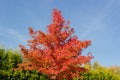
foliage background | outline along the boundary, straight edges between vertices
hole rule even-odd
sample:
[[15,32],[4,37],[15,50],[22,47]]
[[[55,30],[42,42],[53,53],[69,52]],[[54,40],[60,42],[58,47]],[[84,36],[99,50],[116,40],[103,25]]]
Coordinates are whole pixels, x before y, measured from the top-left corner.
[[[18,63],[21,63],[23,59],[22,60],[22,56],[19,51],[15,51],[10,49],[6,50],[4,49],[0,49],[0,80],[27,80],[25,79],[30,80],[34,80],[32,79],[41,80],[50,80],[47,76],[47,75],[39,73],[38,71],[27,71],[23,70],[19,71],[15,71],[14,68],[16,68]],[[89,72],[84,73],[80,73],[81,77],[82,78],[79,78],[81,80],[120,80],[120,66],[116,66],[106,67],[102,66],[96,61],[92,64],[89,63],[85,65],[85,68],[89,70]],[[73,78],[73,80],[78,80],[79,79],[78,78]]]

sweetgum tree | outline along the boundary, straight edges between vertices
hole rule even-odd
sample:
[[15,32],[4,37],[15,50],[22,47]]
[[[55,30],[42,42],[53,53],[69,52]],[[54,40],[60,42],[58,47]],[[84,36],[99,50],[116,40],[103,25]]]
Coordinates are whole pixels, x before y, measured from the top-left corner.
[[90,61],[93,57],[90,53],[86,56],[82,55],[82,49],[84,49],[88,47],[91,43],[91,41],[90,40],[82,41],[78,40],[78,37],[74,35],[73,36],[74,30],[74,29],[70,27],[70,23],[69,21],[65,21],[61,14],[62,13],[58,10],[54,9],[53,11],[52,18],[52,22],[47,28],[47,33],[42,32],[41,30],[35,31],[34,31],[31,26],[29,29],[30,36],[33,38],[30,40],[28,40],[28,44],[29,48],[26,48],[22,45],[20,45],[20,48],[24,56],[24,62],[20,64],[18,69],[33,70],[37,70],[41,73],[47,74],[51,79],[57,79],[57,80],[65,78],[70,80],[71,79],[74,77],[79,77],[79,73],[81,72],[85,72],[87,70],[80,66],[86,63],[90,62]]

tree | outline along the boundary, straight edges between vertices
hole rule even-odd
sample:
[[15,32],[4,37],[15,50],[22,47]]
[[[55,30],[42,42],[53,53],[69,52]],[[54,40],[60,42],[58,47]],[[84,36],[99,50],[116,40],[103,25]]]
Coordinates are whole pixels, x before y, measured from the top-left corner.
[[42,32],[41,30],[35,31],[34,31],[31,26],[29,29],[30,36],[33,38],[30,40],[28,40],[28,44],[29,48],[26,48],[22,45],[20,45],[20,48],[24,56],[24,62],[20,64],[18,70],[20,69],[31,70],[37,70],[41,73],[47,74],[50,78],[55,79],[62,79],[64,78],[69,79],[67,78],[71,79],[74,77],[79,77],[79,72],[83,72],[87,70],[80,66],[86,63],[90,62],[90,61],[93,57],[89,52],[87,56],[82,55],[82,50],[87,48],[91,43],[91,41],[90,40],[82,41],[78,40],[78,37],[74,35],[73,36],[74,30],[73,28],[70,28],[70,23],[69,21],[65,21],[63,17],[62,16],[60,11],[56,9],[53,10],[52,18],[52,22],[47,28],[47,33]]

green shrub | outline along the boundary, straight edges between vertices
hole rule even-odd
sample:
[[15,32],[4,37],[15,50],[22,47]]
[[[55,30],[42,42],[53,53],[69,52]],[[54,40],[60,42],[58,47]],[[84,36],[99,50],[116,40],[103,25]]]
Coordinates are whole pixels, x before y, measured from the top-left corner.
[[[120,69],[116,69],[116,66],[115,69],[112,68],[112,69],[110,68],[109,67],[107,68],[107,67],[101,66],[99,63],[95,61],[93,65],[90,64],[85,65],[86,68],[90,71],[86,73],[82,73],[80,74],[81,76],[80,80],[120,80],[120,74],[119,74],[119,71]],[[116,74],[115,72],[117,72]],[[117,71],[116,71],[117,70]]]
[[25,70],[17,71],[10,71],[0,70],[0,80],[49,80],[47,76],[43,74],[41,74],[36,71],[23,71]]
[[115,76],[108,73],[102,72],[96,72],[98,73],[94,72],[91,72],[87,73],[82,73],[81,76],[80,80],[119,80],[118,77]]
[[22,57],[20,53],[16,51],[10,50],[0,49],[0,80],[48,80],[48,78],[45,74],[37,73],[39,72],[32,70],[34,71],[26,71],[24,70],[16,71],[12,68],[16,68],[18,63],[21,63],[22,61]]

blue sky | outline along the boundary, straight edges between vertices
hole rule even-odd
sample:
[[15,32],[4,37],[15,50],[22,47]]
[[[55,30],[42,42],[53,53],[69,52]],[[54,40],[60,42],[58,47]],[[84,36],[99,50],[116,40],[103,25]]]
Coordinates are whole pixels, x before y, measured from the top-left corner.
[[50,24],[52,10],[55,8],[61,10],[63,15],[66,20],[70,20],[71,22],[71,27],[75,29],[75,35],[77,35],[78,36],[80,40],[90,40],[92,41],[92,45],[88,48],[82,52],[86,54],[90,51],[93,54],[95,58],[91,61],[98,60],[101,65],[105,66],[118,65],[120,66],[120,39],[120,0],[0,0],[0,44],[5,46],[7,48],[15,48],[17,49],[19,44],[26,44],[28,43],[26,41],[30,38],[28,32],[28,27],[32,26],[35,30],[39,29],[45,31],[46,27],[46,26]]

